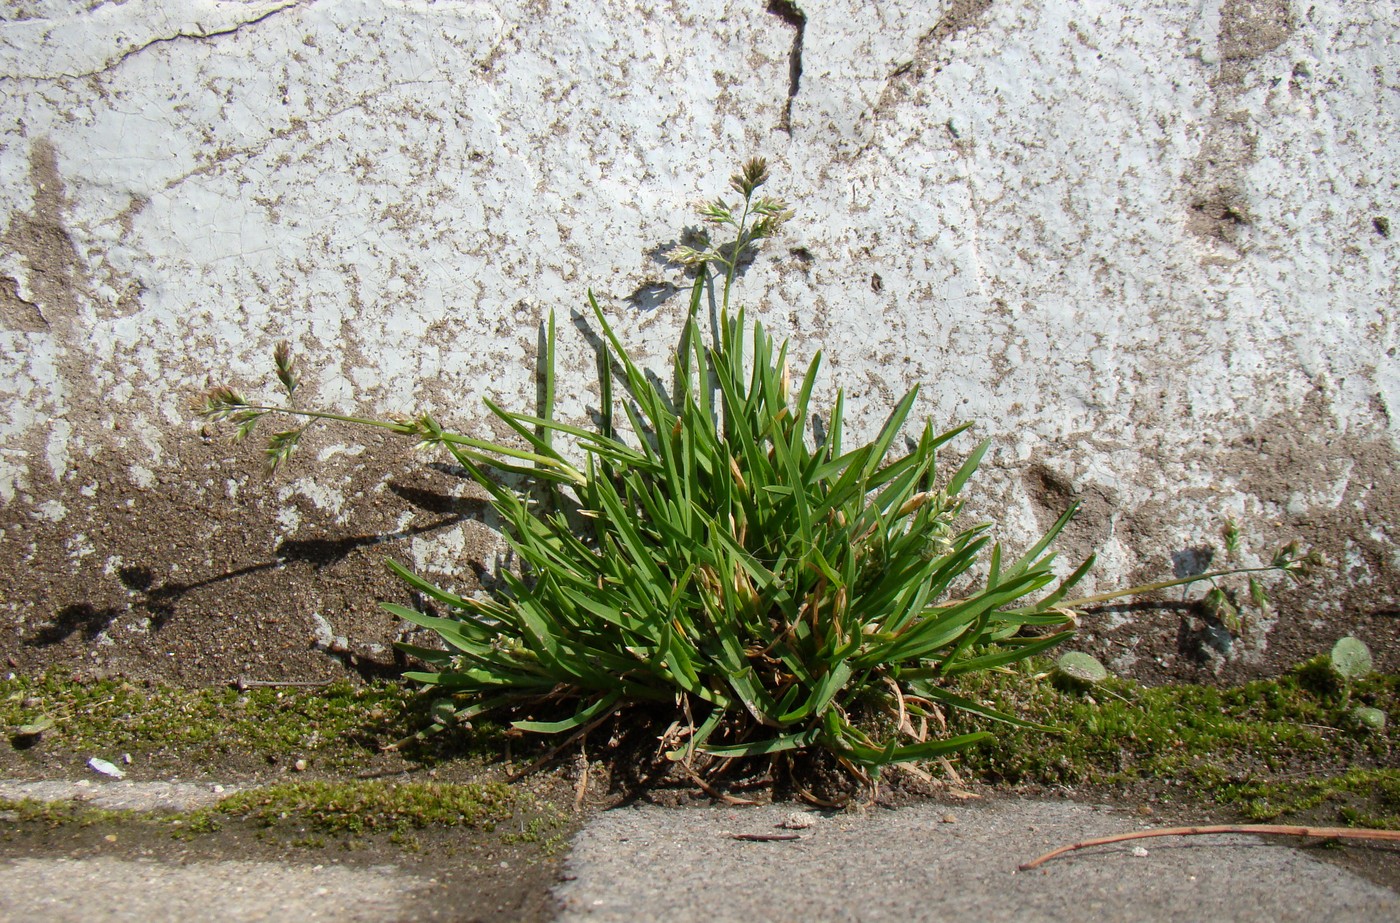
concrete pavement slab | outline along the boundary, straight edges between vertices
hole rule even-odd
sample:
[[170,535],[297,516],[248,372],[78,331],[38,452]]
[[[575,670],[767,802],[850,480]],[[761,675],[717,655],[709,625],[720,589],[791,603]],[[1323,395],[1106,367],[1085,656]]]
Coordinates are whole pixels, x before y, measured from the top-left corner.
[[[862,814],[801,812],[813,826],[783,825],[792,807],[666,809],[652,806],[623,808],[600,815],[579,834],[558,894],[563,906],[560,919],[569,923],[664,919],[670,922],[821,920],[860,921],[940,919],[1003,921],[1173,921],[1214,919],[1268,923],[1320,920],[1370,922],[1400,918],[1400,895],[1320,859],[1291,840],[1217,836],[1145,840],[1088,850],[1021,873],[1016,866],[1070,841],[1139,829],[1141,819],[1110,809],[1070,802],[1006,799],[952,806],[932,804],[890,810],[873,808]],[[793,839],[759,841],[735,839],[735,835],[798,835]]]

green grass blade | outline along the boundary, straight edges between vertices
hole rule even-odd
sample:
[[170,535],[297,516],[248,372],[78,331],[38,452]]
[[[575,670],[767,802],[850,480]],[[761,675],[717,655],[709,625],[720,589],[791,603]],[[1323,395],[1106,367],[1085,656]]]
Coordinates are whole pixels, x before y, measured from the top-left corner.
[[[555,403],[555,375],[556,335],[555,312],[551,309],[548,316],[547,329],[543,337],[543,349],[539,351],[537,375],[542,377],[538,416],[545,421],[552,421],[554,417]],[[545,452],[552,452],[552,441],[553,431],[547,423],[541,423],[536,432]]]
[[1021,719],[975,700],[959,695],[930,682],[921,680],[909,683],[910,689],[918,695],[940,704],[983,717],[1018,728],[1053,733],[1061,729],[1052,726],[1039,724]]
[[615,691],[606,694],[568,719],[551,722],[527,721],[514,721],[511,726],[522,731],[544,734],[556,734],[577,728],[605,714],[616,705],[621,697],[621,692]]
[[987,670],[1024,660],[1049,650],[1069,639],[1074,632],[1066,631],[1040,638],[1002,642],[1010,648],[966,660],[948,667],[944,674],[949,676]]
[[803,731],[779,736],[768,739],[749,743],[715,746],[706,746],[699,748],[701,752],[709,755],[728,759],[764,755],[810,746],[820,736],[820,728],[814,728]]
[[951,478],[945,490],[949,497],[957,496],[980,464],[991,444],[990,440],[986,440],[977,446]]
[[385,564],[397,577],[414,589],[426,596],[450,607],[459,609],[466,608],[468,602],[461,597],[442,589],[419,576],[393,559],[386,559]]
[[868,765],[883,765],[926,760],[956,752],[995,738],[988,732],[976,732],[945,739],[913,744],[900,747],[895,746],[879,749],[858,744],[847,743],[850,753],[859,761]]
[[862,481],[868,481],[875,472],[880,463],[885,457],[895,437],[901,429],[911,410],[918,394],[917,384],[898,403],[887,419],[876,439],[871,445],[870,452],[862,472]]

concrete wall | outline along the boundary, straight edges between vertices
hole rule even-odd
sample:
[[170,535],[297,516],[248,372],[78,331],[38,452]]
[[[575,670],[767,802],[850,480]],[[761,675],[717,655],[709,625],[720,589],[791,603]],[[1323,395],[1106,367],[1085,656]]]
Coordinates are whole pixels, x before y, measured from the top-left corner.
[[[307,403],[386,414],[427,408],[467,432],[488,426],[478,398],[531,407],[536,326],[551,307],[567,318],[592,286],[638,353],[661,365],[684,317],[684,276],[661,257],[743,156],[764,155],[799,215],[746,273],[741,297],[804,358],[819,348],[868,433],[905,388],[922,385],[921,411],[946,424],[970,418],[996,443],[971,498],[1013,547],[1024,544],[1074,497],[1086,505],[1063,545],[1070,554],[1099,549],[1098,588],[1171,574],[1235,517],[1257,556],[1296,536],[1320,547],[1335,569],[1313,587],[1288,592],[1222,660],[1199,653],[1204,626],[1189,609],[1144,607],[1092,616],[1085,642],[1145,678],[1204,668],[1249,671],[1285,665],[1353,630],[1400,668],[1398,280],[1400,276],[1400,12],[1394,2],[909,0],[605,2],[7,0],[0,9],[0,648],[20,670],[49,664],[202,681],[240,674],[326,676],[328,645],[370,670],[401,629],[374,601],[407,597],[379,564],[386,553],[473,586],[472,567],[497,547],[478,498],[400,443],[347,429],[320,428],[287,474],[265,479],[256,448],[202,434],[187,405],[206,384],[228,382],[268,396],[271,345],[288,338],[305,362]],[[563,324],[562,413],[583,419],[594,397],[587,341]]]

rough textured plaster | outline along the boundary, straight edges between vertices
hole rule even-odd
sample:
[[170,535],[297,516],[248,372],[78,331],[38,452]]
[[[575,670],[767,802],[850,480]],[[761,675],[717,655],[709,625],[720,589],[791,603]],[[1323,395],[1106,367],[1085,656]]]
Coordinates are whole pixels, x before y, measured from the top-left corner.
[[[1223,516],[1239,517],[1256,554],[1295,534],[1323,546],[1345,577],[1280,596],[1278,611],[1230,651],[1228,669],[1263,669],[1355,629],[1394,659],[1400,591],[1393,481],[1400,436],[1396,314],[1397,116],[1400,112],[1400,18],[1393,3],[1181,2],[779,2],[667,4],[394,0],[130,3],[6,3],[0,12],[0,522],[8,568],[3,612],[16,664],[96,660],[123,670],[169,659],[191,680],[258,666],[258,644],[305,651],[288,662],[307,675],[332,666],[312,645],[325,624],[372,662],[400,629],[372,601],[406,597],[375,563],[387,552],[433,572],[459,571],[465,588],[489,585],[499,546],[460,481],[391,446],[326,428],[287,479],[265,482],[253,454],[200,439],[188,416],[188,397],[214,379],[262,387],[272,343],[289,338],[307,363],[307,402],[388,413],[427,408],[467,430],[486,426],[478,396],[529,406],[537,323],[551,307],[567,319],[592,286],[636,351],[659,364],[678,333],[685,281],[661,256],[740,156],[766,154],[800,218],[745,274],[744,297],[803,357],[821,349],[857,420],[873,431],[902,390],[920,384],[923,410],[943,424],[971,418],[996,444],[972,503],[1017,546],[1074,498],[1085,503],[1065,550],[1100,550],[1097,586],[1161,575],[1183,551],[1216,543]],[[1144,676],[1178,668],[1192,649],[1190,613],[1145,611],[1098,615],[1088,634]],[[587,340],[563,324],[561,412],[582,420],[594,399]],[[213,624],[232,626],[228,649],[208,637]]]

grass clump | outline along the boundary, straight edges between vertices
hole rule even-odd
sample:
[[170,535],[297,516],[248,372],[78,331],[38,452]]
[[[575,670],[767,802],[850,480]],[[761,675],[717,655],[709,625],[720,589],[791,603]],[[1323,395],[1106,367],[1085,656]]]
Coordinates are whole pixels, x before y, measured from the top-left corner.
[[[928,421],[911,424],[917,389],[897,401],[872,441],[853,445],[846,437],[843,394],[823,416],[814,407],[820,352],[799,376],[791,375],[788,350],[730,302],[740,263],[792,215],[785,203],[758,193],[769,174],[756,159],[730,179],[738,202],[712,201],[701,212],[723,241],[705,236],[671,255],[696,273],[688,312],[667,387],[633,361],[596,300],[588,298],[599,336],[599,404],[592,430],[554,418],[554,323],[549,318],[540,363],[540,408],[531,415],[484,403],[513,440],[492,441],[452,432],[427,413],[408,419],[370,419],[298,406],[299,373],[289,347],[278,346],[273,361],[286,403],[253,403],[228,386],[206,392],[198,409],[207,419],[231,421],[243,439],[270,413],[304,421],[271,437],[266,455],[273,468],[286,462],[311,424],[335,420],[388,430],[449,453],[464,473],[488,492],[522,568],[493,599],[460,594],[390,565],[428,604],[384,608],[439,635],[445,649],[405,648],[430,666],[407,675],[437,691],[439,724],[510,708],[520,732],[581,734],[627,708],[657,720],[662,751],[686,765],[820,748],[862,779],[885,764],[930,758],[983,742],[987,731],[945,732],[944,714],[961,710],[1025,728],[1028,722],[951,690],[947,682],[1024,661],[1062,642],[1073,622],[1072,606],[1230,573],[1223,571],[1069,602],[1068,590],[1085,575],[1093,558],[1059,578],[1049,546],[1074,513],[1072,507],[1021,556],[1006,553],[986,523],[962,524],[960,496],[989,446],[976,445],[950,474],[939,472],[939,454],[971,424],[940,431]],[[1302,557],[1292,552],[1250,572],[1301,567]],[[502,477],[524,477],[529,489],[511,489]],[[701,324],[708,305],[709,343]]]
[[[821,356],[794,382],[786,349],[729,303],[739,262],[790,215],[783,203],[757,194],[768,172],[754,160],[730,181],[740,203],[711,202],[702,213],[733,240],[684,248],[674,255],[697,272],[669,393],[633,362],[595,299],[588,300],[601,332],[599,426],[590,431],[554,419],[553,320],[542,360],[543,406],[537,415],[486,405],[520,440],[515,446],[451,433],[427,413],[410,420],[380,421],[250,403],[228,387],[209,392],[201,409],[208,418],[234,420],[243,436],[269,411],[301,414],[309,423],[273,436],[268,458],[282,464],[310,424],[327,417],[386,428],[443,449],[490,495],[524,571],[504,574],[507,590],[491,600],[462,596],[390,566],[445,614],[386,604],[389,611],[438,633],[446,650],[409,649],[433,668],[407,675],[462,700],[452,709],[460,720],[508,705],[535,712],[512,722],[520,730],[547,734],[582,730],[631,705],[663,712],[663,747],[673,759],[754,757],[820,746],[858,775],[886,763],[930,757],[965,747],[985,736],[929,734],[929,721],[949,708],[982,708],[946,693],[942,679],[1016,662],[1060,642],[1058,635],[1022,635],[1024,628],[1063,629],[1071,617],[1057,606],[1088,565],[1057,582],[1048,548],[1072,510],[1026,553],[1013,559],[991,537],[989,523],[958,527],[959,495],[988,448],[984,442],[949,476],[938,478],[937,455],[967,424],[940,433],[926,421],[898,452],[917,392],[900,399],[872,442],[852,446],[845,438],[842,395],[824,419],[811,410]],[[278,349],[275,366],[290,403],[299,380],[288,350]],[[700,316],[707,294],[719,301],[709,346],[704,343]],[[895,732],[879,738],[867,718],[882,713],[896,718]],[[528,476],[536,489],[520,493],[501,484],[500,474]]]

